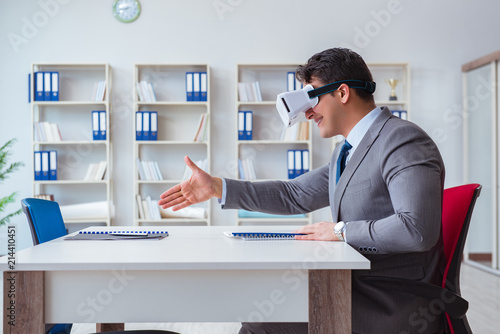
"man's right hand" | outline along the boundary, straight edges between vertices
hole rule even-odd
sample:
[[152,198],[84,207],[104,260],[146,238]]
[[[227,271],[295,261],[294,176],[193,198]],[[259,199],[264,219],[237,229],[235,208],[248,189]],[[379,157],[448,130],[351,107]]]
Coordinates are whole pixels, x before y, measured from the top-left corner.
[[184,160],[187,166],[192,170],[193,174],[189,179],[169,189],[162,194],[158,204],[164,209],[171,207],[173,211],[176,211],[191,205],[206,201],[213,197],[222,198],[222,180],[219,178],[213,177],[201,169],[192,162],[188,156],[184,156]]

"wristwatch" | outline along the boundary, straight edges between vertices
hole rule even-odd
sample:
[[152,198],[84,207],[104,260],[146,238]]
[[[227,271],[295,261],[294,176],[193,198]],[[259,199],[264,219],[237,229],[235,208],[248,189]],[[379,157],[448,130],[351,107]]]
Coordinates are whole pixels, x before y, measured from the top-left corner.
[[345,241],[345,235],[344,235],[347,224],[347,223],[343,221],[339,221],[334,227],[334,232],[339,240],[341,241]]

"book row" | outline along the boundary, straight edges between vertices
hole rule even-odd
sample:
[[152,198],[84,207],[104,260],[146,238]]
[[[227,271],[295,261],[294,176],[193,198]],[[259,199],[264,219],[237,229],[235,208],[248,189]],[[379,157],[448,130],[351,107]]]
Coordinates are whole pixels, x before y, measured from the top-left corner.
[[253,120],[253,112],[251,111],[239,111],[238,114],[238,140],[252,140],[253,135],[253,131],[252,130],[253,126],[252,122]]
[[84,181],[99,181],[103,180],[106,172],[107,167],[107,163],[106,161],[102,161],[98,163],[92,163],[90,164],[84,177]]
[[157,140],[158,132],[158,113],[155,111],[136,111],[136,140],[141,141],[153,141]]
[[263,101],[262,96],[260,85],[259,81],[253,81],[255,82],[248,83],[244,82],[240,82],[238,83],[238,87],[239,101],[244,102],[259,102]]
[[157,101],[155,93],[153,88],[152,83],[145,81],[141,81],[136,83],[136,87],[138,95],[139,101],[144,102],[155,102]]
[[48,151],[34,151],[34,177],[35,181],[50,180],[57,180],[57,151],[53,150]]
[[162,176],[158,163],[155,161],[142,161],[138,158],[137,157],[136,162],[140,180],[163,180],[163,176]]
[[288,164],[288,179],[292,179],[305,173],[309,171],[309,150],[288,150],[287,162]]
[[44,122],[34,122],[34,131],[35,141],[44,142],[61,142],[62,140],[61,134],[59,130],[58,125],[54,123]]
[[186,101],[207,101],[208,92],[207,91],[207,72],[186,72]]

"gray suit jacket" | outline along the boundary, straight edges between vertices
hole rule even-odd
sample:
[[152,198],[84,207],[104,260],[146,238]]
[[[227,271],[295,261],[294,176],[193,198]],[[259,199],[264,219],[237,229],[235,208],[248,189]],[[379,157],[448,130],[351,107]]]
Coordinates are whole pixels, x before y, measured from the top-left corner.
[[336,165],[341,145],[334,150],[329,165],[314,170],[290,181],[249,182],[226,179],[227,191],[225,209],[242,208],[248,210],[279,214],[293,214],[310,212],[330,205],[333,222],[347,221],[346,241],[371,261],[371,269],[367,271],[352,271],[353,297],[353,333],[436,333],[442,326],[442,319],[438,315],[435,305],[411,295],[379,289],[362,280],[363,276],[385,276],[405,278],[440,285],[444,266],[444,258],[442,251],[441,224],[442,198],[444,182],[444,165],[440,154],[435,144],[425,132],[413,123],[394,117],[387,107],[373,123],[349,161],[339,181],[335,185]]

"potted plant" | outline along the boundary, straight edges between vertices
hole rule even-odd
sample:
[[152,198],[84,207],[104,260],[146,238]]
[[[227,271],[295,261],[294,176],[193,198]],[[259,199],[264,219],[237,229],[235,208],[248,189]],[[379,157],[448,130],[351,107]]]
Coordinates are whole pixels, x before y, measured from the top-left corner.
[[[10,174],[18,169],[25,164],[19,162],[15,162],[8,165],[8,159],[10,155],[9,150],[15,141],[15,139],[11,139],[0,148],[0,182],[4,181]],[[0,198],[0,213],[3,215],[7,205],[15,201],[16,191],[10,195]],[[13,217],[21,213],[22,209],[20,209],[12,213],[8,214],[4,217],[0,219],[0,226],[7,224]]]

